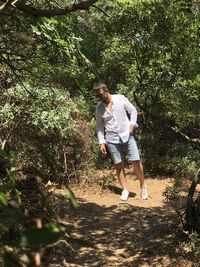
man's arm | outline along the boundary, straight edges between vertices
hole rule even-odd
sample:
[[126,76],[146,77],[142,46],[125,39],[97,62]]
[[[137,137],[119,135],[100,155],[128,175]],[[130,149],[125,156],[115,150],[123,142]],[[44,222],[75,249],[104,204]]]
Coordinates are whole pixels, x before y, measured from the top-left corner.
[[136,109],[133,104],[131,104],[129,100],[124,96],[124,103],[125,109],[128,113],[130,116],[130,132],[132,132],[134,128],[137,128],[138,127],[137,120],[137,116],[138,114]]
[[96,122],[97,134],[99,145],[99,149],[102,154],[107,154],[107,152],[105,144],[106,143],[105,138],[105,130],[103,121],[101,117],[98,113],[98,111],[96,108]]

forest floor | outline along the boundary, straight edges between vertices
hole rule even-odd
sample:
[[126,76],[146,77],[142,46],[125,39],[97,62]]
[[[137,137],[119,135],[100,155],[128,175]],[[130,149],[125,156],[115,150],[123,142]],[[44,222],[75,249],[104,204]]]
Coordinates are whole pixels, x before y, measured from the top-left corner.
[[189,267],[193,266],[191,259],[191,254],[183,247],[184,235],[177,223],[177,215],[169,205],[165,203],[163,194],[166,188],[171,185],[171,179],[162,177],[152,178],[145,177],[149,192],[149,196],[148,200],[142,200],[140,196],[139,182],[132,173],[128,173],[127,177],[130,194],[129,200],[123,203],[120,199],[121,190],[118,184],[108,186],[104,189],[98,186],[90,186],[85,188],[76,186],[72,187],[78,202],[78,208],[69,210],[69,206],[66,202],[66,189],[57,189],[54,193],[59,199],[58,204],[56,208],[59,222],[63,224],[73,237],[89,241],[92,247],[85,247],[75,244],[70,248],[64,240],[47,251],[44,256],[46,262],[45,267],[73,267],[86,266],[110,267],[114,266],[123,267],[176,267],[174,266]]

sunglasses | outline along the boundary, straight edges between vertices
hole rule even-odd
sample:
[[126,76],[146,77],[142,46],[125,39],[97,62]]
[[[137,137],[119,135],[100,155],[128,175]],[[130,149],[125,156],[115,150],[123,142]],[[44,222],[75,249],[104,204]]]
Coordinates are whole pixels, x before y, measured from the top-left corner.
[[104,98],[108,93],[107,91],[103,91],[105,92],[100,92],[96,93],[96,97],[100,99]]

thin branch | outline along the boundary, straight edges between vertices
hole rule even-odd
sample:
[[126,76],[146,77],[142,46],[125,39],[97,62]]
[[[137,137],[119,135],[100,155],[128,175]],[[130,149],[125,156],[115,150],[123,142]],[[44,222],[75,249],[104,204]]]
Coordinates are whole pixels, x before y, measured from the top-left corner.
[[1,140],[0,138],[1,147],[2,151],[4,149],[6,144],[7,140]]
[[196,138],[191,138],[182,132],[178,131],[175,127],[170,127],[170,129],[171,129],[175,132],[179,134],[181,136],[186,140],[191,143],[193,143],[200,144],[200,139]]
[[0,7],[0,11],[1,11],[9,4],[10,0],[6,0]]
[[93,5],[93,7],[102,12],[102,13],[108,17],[110,17],[104,10],[100,8],[95,5]]

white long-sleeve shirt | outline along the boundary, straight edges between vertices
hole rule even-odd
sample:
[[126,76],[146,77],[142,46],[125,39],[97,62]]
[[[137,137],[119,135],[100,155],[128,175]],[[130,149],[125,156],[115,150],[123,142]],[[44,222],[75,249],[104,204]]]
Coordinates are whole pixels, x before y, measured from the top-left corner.
[[[97,136],[100,145],[107,142],[115,143],[119,143],[120,137],[123,142],[125,142],[128,140],[130,133],[130,125],[137,127],[137,110],[129,101],[124,95],[112,95],[112,111],[110,111],[105,103],[101,102],[96,106],[96,116]],[[130,115],[130,119],[128,118],[127,113]]]

